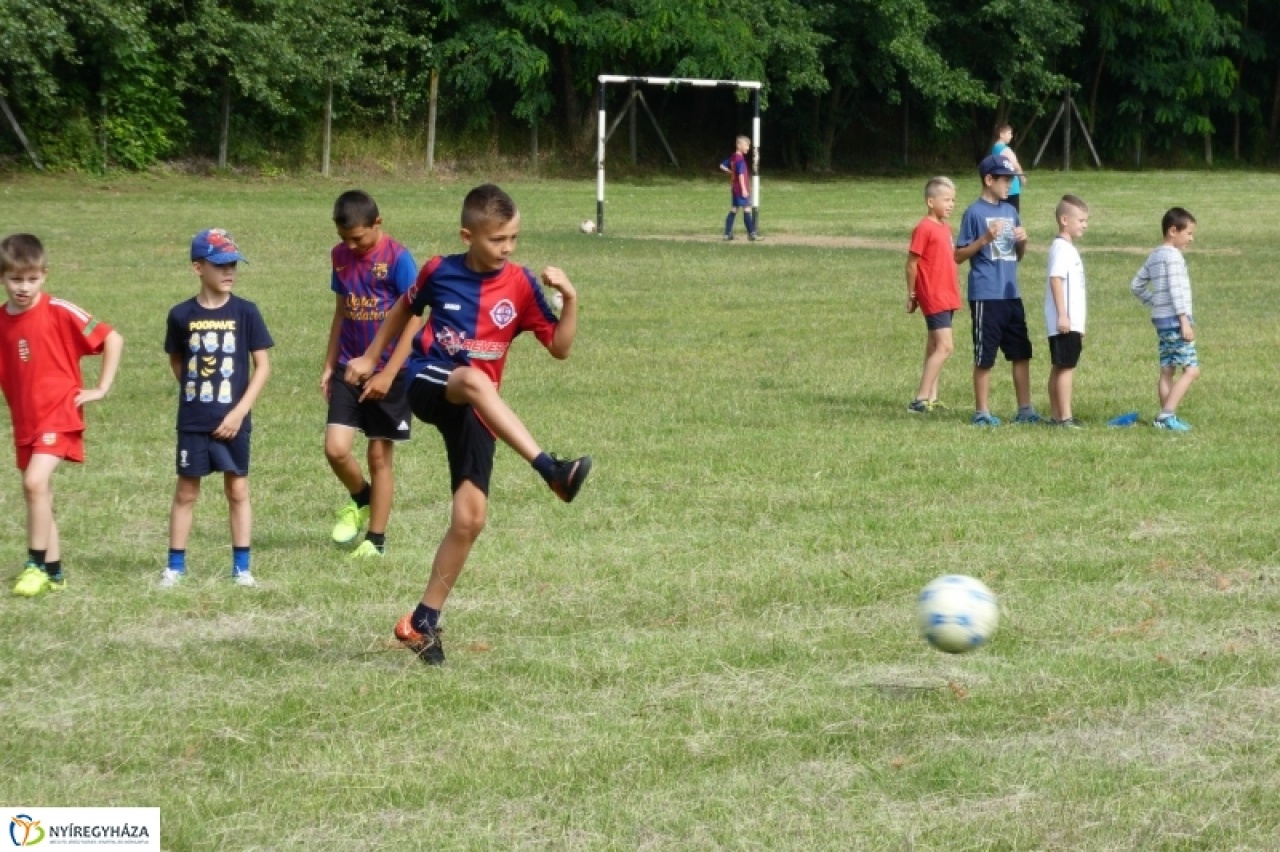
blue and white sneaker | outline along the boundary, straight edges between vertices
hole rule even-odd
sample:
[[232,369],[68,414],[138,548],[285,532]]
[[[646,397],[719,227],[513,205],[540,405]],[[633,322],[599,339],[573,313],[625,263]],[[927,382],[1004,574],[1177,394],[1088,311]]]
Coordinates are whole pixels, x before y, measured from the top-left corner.
[[1179,432],[1187,432],[1192,430],[1191,425],[1181,420],[1175,414],[1170,416],[1154,420],[1152,425],[1156,428]]
[[980,426],[998,426],[1002,423],[999,418],[987,412],[975,412],[971,419],[971,425]]
[[1022,425],[1039,424],[1042,422],[1042,418],[1034,411],[1027,414],[1018,414],[1014,419],[1014,423]]

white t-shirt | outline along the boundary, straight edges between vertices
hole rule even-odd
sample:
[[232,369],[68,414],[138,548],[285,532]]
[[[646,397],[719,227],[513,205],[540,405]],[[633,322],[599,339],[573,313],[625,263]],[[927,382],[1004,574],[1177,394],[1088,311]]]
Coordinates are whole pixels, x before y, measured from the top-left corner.
[[1066,311],[1070,319],[1070,330],[1084,334],[1086,325],[1086,284],[1083,263],[1078,251],[1071,241],[1058,236],[1052,243],[1049,252],[1045,290],[1044,313],[1048,336],[1058,335],[1058,312],[1055,304],[1050,278],[1063,278],[1063,291]]

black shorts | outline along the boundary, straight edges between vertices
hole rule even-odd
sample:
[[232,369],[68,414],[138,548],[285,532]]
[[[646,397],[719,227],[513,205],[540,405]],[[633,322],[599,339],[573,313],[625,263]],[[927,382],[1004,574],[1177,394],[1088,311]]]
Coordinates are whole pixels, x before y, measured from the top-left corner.
[[[331,381],[327,425],[350,427],[361,431],[370,440],[406,441],[410,438],[412,416],[405,392],[405,373],[402,371],[396,375],[384,399],[359,401],[362,389],[343,380]],[[344,368],[340,366],[333,374],[340,376]]]
[[436,427],[445,442],[450,471],[452,492],[456,492],[464,481],[469,481],[488,496],[496,446],[495,437],[480,420],[472,406],[450,403],[445,396],[445,385],[418,376],[409,382],[407,396],[412,412],[419,419]]
[[949,310],[945,310],[924,317],[926,322],[926,328],[930,331],[946,329],[951,329],[953,326],[953,318],[955,311]]
[[1023,303],[1021,299],[1005,299],[1001,300],[970,300],[973,328],[974,366],[987,369],[995,364],[997,350],[1003,353],[1006,359],[1011,362],[1025,361],[1032,359],[1032,347],[1028,334]]
[[179,431],[177,435],[176,466],[177,474],[182,477],[204,477],[216,471],[243,476],[248,476],[250,461],[250,431],[242,430],[228,442],[213,438],[210,433],[202,432]]
[[1010,194],[1006,199],[1007,203],[1014,207],[1015,211],[1020,212],[1020,193],[1018,194]]
[[1048,337],[1051,363],[1054,367],[1072,369],[1077,366],[1083,349],[1083,334],[1078,332],[1065,333]]

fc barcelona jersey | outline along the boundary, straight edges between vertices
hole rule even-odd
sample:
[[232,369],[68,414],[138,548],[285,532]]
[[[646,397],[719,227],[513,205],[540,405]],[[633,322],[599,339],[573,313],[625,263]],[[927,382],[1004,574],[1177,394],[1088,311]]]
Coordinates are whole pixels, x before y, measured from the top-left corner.
[[545,299],[533,273],[526,268],[508,263],[495,272],[477,273],[466,268],[463,254],[447,256],[435,256],[422,268],[415,283],[403,297],[414,314],[420,316],[429,309],[429,319],[415,340],[412,353],[407,363],[409,375],[443,384],[456,366],[471,366],[481,370],[499,387],[511,341],[523,331],[531,331],[544,347],[551,344],[558,321]]
[[[364,254],[357,254],[340,242],[331,252],[332,265],[331,290],[342,299],[343,309],[336,366],[342,367],[349,361],[362,355],[373,340],[387,312],[401,295],[413,284],[417,270],[413,257],[403,245],[384,234],[374,247]],[[379,356],[378,368],[382,368],[395,346],[390,345]]]

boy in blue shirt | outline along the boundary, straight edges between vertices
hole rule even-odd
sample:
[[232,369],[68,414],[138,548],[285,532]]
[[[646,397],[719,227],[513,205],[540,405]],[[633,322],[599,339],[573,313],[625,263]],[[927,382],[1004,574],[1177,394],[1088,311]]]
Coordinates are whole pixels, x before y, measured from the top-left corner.
[[728,159],[721,163],[720,169],[731,175],[731,206],[725,221],[724,240],[729,241],[734,239],[733,235],[734,221],[737,213],[741,210],[749,240],[754,241],[759,239],[751,209],[750,168],[745,154],[750,150],[751,142],[750,137],[738,136],[735,143],[735,153]]
[[244,259],[230,235],[222,229],[207,229],[192,239],[190,258],[201,287],[196,296],[175,306],[169,313],[164,347],[178,388],[176,469],[178,478],[169,519],[170,542],[167,567],[160,580],[161,587],[175,587],[186,575],[186,550],[203,477],[222,471],[232,538],[232,578],[238,586],[256,586],[250,567],[252,515],[247,477],[250,461],[251,410],[270,374],[269,352],[274,343],[255,304],[232,294],[238,263]]
[[974,425],[997,426],[1001,421],[991,413],[989,403],[990,373],[999,349],[1010,363],[1018,408],[1015,419],[1016,423],[1039,423],[1040,418],[1031,404],[1029,368],[1032,350],[1017,279],[1018,264],[1026,251],[1027,235],[1017,211],[1006,201],[1012,181],[1018,173],[1011,160],[993,155],[982,160],[978,170],[983,183],[982,195],[964,212],[954,256],[957,265],[969,260],[968,295],[973,323],[975,412],[971,421]]

